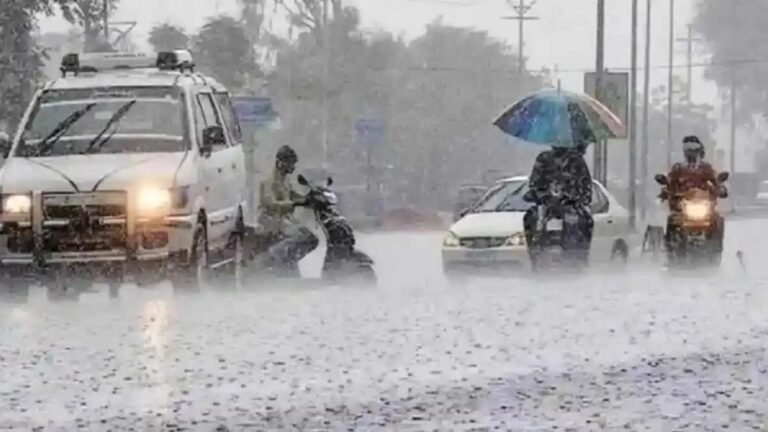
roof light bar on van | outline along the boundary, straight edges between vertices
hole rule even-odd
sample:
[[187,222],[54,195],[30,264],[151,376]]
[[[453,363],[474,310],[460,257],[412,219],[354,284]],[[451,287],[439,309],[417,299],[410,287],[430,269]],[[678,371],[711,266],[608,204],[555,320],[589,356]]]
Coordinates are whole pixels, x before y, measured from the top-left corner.
[[61,71],[65,77],[68,73],[72,73],[76,75],[81,72],[96,72],[110,70],[149,68],[155,67],[153,58],[143,53],[134,53],[107,52],[103,53],[71,53],[67,54],[62,58],[61,67]]
[[191,52],[188,50],[174,50],[172,51],[159,52],[157,56],[156,67],[161,70],[178,70],[183,72],[187,70],[191,72],[194,71],[195,64]]

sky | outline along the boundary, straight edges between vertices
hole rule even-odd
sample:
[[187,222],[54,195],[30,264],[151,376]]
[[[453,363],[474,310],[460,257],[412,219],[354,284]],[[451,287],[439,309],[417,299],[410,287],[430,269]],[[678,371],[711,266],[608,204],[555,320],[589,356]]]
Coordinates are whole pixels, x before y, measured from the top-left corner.
[[[594,69],[596,45],[596,0],[536,0],[530,15],[538,17],[538,21],[527,21],[525,25],[525,49],[529,69],[538,70],[544,67],[561,70],[558,76],[564,89],[583,91],[583,71]],[[518,34],[517,22],[503,19],[514,12],[507,0],[346,0],[360,9],[363,27],[369,30],[385,30],[408,39],[416,38],[430,22],[440,18],[447,24],[485,30],[491,35],[517,46]],[[135,43],[145,41],[149,31],[154,25],[167,22],[195,32],[208,17],[220,14],[238,15],[237,0],[121,0],[119,9],[114,16],[114,21],[139,21],[133,35]],[[605,66],[609,68],[629,68],[631,55],[631,0],[606,0],[605,37]],[[669,0],[652,0],[651,59],[651,87],[666,85],[668,77]],[[695,68],[693,74],[693,101],[714,104],[717,115],[721,112],[722,106],[717,87],[703,77],[703,68]],[[687,36],[687,26],[693,17],[696,0],[675,0],[675,38]],[[643,68],[645,40],[645,0],[638,0],[638,66]],[[70,26],[59,17],[42,19],[41,26],[43,31],[64,31]],[[675,65],[682,66],[686,60],[685,43],[675,41]],[[694,50],[693,63],[707,62],[706,48],[698,44]],[[720,121],[716,136],[719,143],[726,143],[728,135],[728,123]],[[685,78],[686,69],[675,69],[675,73]],[[638,80],[638,90],[642,90],[642,73]],[[183,12],[178,11],[183,3]]]

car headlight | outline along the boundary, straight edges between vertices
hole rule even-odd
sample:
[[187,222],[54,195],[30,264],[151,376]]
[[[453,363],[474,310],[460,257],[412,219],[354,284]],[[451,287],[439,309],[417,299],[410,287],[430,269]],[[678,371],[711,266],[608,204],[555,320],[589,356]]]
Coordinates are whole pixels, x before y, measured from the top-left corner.
[[445,238],[443,242],[443,246],[446,247],[452,248],[459,247],[460,245],[460,241],[458,237],[452,233],[449,233]]
[[695,220],[704,220],[709,218],[710,214],[710,203],[706,201],[685,201],[684,206],[684,211],[685,215],[688,219]]
[[153,187],[147,187],[141,189],[138,194],[137,205],[138,215],[148,217],[163,216],[170,210],[172,202],[170,190]]
[[31,201],[31,197],[27,195],[10,195],[3,197],[3,211],[6,213],[29,213],[31,209],[32,202]]
[[507,239],[505,243],[507,246],[524,246],[526,245],[526,241],[525,237],[523,233],[517,233],[507,238]]

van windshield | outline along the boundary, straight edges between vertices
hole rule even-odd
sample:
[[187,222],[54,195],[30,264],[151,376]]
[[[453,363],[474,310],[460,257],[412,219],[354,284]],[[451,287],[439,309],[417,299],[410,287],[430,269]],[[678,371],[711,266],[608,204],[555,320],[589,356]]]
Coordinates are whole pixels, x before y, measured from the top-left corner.
[[15,151],[15,155],[23,157],[50,156],[96,153],[139,153],[183,151],[188,148],[182,91],[172,87],[110,87],[85,89],[47,90],[38,99],[31,115],[25,126],[21,140]]

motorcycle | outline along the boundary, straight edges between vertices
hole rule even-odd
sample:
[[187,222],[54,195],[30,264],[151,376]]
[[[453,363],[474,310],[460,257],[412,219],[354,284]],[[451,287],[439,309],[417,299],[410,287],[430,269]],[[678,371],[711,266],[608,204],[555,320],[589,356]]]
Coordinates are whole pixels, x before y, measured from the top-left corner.
[[[342,282],[369,284],[375,284],[377,279],[374,268],[374,261],[365,253],[356,249],[356,240],[353,229],[346,219],[340,214],[338,207],[338,197],[330,188],[334,182],[330,176],[323,185],[311,183],[302,175],[298,175],[298,183],[310,189],[305,198],[304,206],[312,211],[326,238],[326,251],[321,278],[326,281],[337,283]],[[272,273],[278,276],[296,278],[300,277],[298,261],[274,265],[268,257],[269,247],[281,239],[260,235],[257,231],[246,236],[245,247],[249,252],[246,261],[250,261],[248,273]],[[317,243],[316,238],[308,229],[302,228],[308,239],[307,243],[313,250]],[[265,258],[267,263],[253,265],[265,260],[258,260],[260,256]]]
[[721,185],[729,179],[729,173],[724,172],[717,174],[717,181],[720,187],[710,183],[699,187],[690,188],[682,193],[675,194],[669,193],[669,178],[663,174],[655,175],[655,181],[663,187],[659,198],[669,203],[670,214],[667,229],[667,253],[670,266],[696,265],[705,264],[719,266],[722,255],[722,229],[718,230],[721,218],[717,208],[718,199],[727,198],[727,189]]
[[535,213],[536,221],[535,230],[528,244],[532,267],[535,272],[559,266],[572,264],[567,258],[567,253],[564,249],[562,240],[564,223],[573,223],[578,222],[568,219],[574,217],[563,210],[564,195],[562,189],[555,185],[551,185],[549,190],[545,197],[539,199],[533,191],[529,190],[524,197],[525,201],[534,204],[532,209]]

